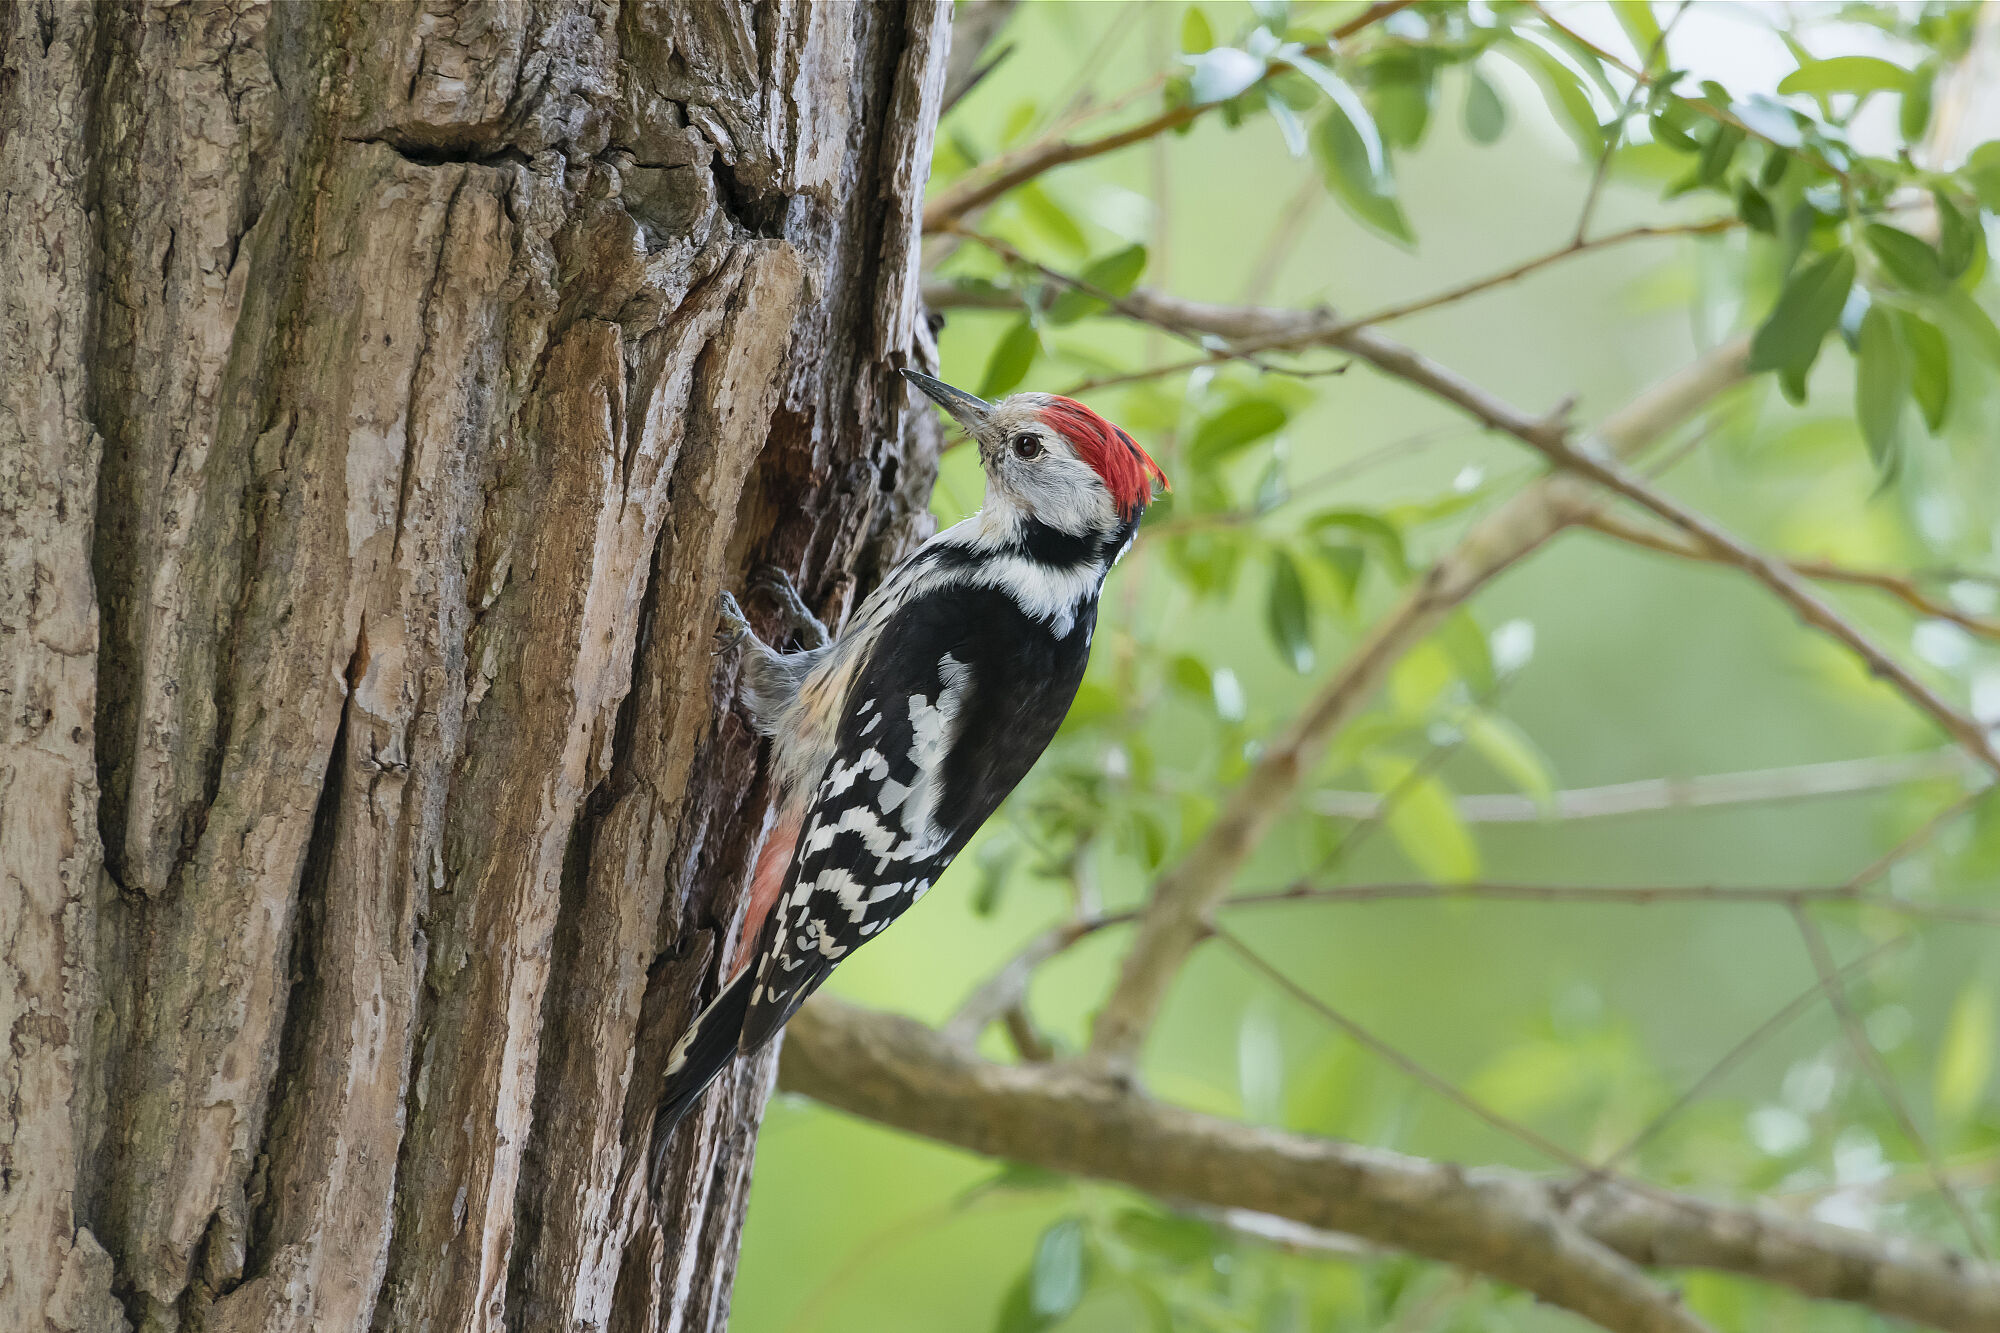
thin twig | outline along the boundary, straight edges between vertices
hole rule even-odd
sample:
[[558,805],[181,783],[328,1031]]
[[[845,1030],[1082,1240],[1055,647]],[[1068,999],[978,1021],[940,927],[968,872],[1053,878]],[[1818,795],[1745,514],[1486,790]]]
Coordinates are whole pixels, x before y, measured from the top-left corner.
[[[1935,1188],[1926,1169],[1920,1166],[1913,1169],[1898,1170],[1874,1180],[1834,1182],[1794,1189],[1779,1189],[1774,1197],[1803,1203],[1811,1203],[1838,1195],[1855,1196],[1881,1201],[1904,1200]],[[1947,1171],[1954,1184],[1963,1189],[1978,1190],[2000,1185],[2000,1158],[1987,1153],[1966,1154],[1946,1162]]]
[[[1728,1050],[1677,1097],[1627,1141],[1607,1155],[1574,1187],[1580,1190],[1609,1175],[1648,1145],[1690,1106],[1694,1104],[1757,1049],[1813,1007],[1822,994],[1823,984],[1817,981],[1779,1009]],[[1858,974],[1909,944],[1916,937],[1904,933],[1856,957],[1840,969],[1840,976]]]
[[[1795,573],[1815,580],[1874,589],[1895,598],[1922,615],[1950,622],[1980,637],[2000,640],[2000,620],[1978,616],[1960,610],[1948,601],[1923,590],[1912,576],[1888,571],[1851,568],[1826,559],[1787,558],[1785,562]],[[1691,560],[1709,563],[1723,563],[1712,551],[1669,533],[1662,533],[1609,511],[1592,516],[1585,526],[1629,544]]]
[[1594,444],[1573,445],[1561,425],[1524,416],[1429,359],[1370,330],[1358,330],[1338,344],[1389,373],[1423,387],[1494,428],[1514,436],[1553,461],[1646,508],[1711,551],[1718,561],[1739,569],[1761,583],[1806,622],[1846,648],[1988,767],[2000,774],[2000,756],[1983,726],[1948,702],[1820,596],[1789,568],[1740,540],[1712,520],[1653,487],[1645,479]]
[[1552,1160],[1586,1172],[1590,1164],[1533,1129],[1490,1108],[1447,1079],[1397,1049],[1308,990],[1221,925],[1210,922],[1210,934],[1235,952],[1245,963],[1291,997],[1380,1058],[1496,1130],[1528,1146]]
[[[1312,873],[1323,873],[1344,858],[1349,857],[1369,837],[1386,823],[1387,817],[1427,779],[1464,748],[1469,739],[1463,730],[1455,730],[1448,741],[1431,744],[1419,760],[1384,792],[1374,810],[1364,817],[1354,821],[1319,860]],[[1506,681],[1497,682],[1471,703],[1475,712],[1490,707],[1504,689]]]
[[1915,902],[1887,895],[1869,895],[1850,885],[1818,886],[1727,886],[1723,885],[1599,886],[1493,882],[1441,883],[1411,881],[1329,886],[1301,882],[1278,889],[1235,895],[1220,905],[1230,909],[1302,903],[1360,903],[1418,900],[1479,900],[1631,906],[1648,906],[1665,903],[1710,902],[1792,907],[1815,902],[1861,904],[1911,918],[2000,927],[2000,910]]
[[1795,905],[1792,913],[1822,987],[1856,1056],[1887,1103],[1907,1140],[1921,1152],[1936,1188],[1964,1230],[1971,1252],[1984,1259],[1988,1252],[1983,1232],[1957,1189],[1953,1186],[1934,1147],[1917,1124],[1893,1076],[1867,1035],[1852,1006],[1839,972],[1817,923],[1803,905]]
[[1256,359],[1265,350],[1285,350],[1282,345],[1275,344],[1270,348],[1253,347],[1239,350],[1215,350],[1202,355],[1138,370],[1088,378],[1070,385],[1061,391],[1064,396],[1077,397],[1104,389],[1145,382],[1237,362],[1249,363],[1261,373],[1303,380],[1317,379],[1344,374],[1350,363],[1344,360],[1336,365],[1319,368],[1304,368],[1281,366]]
[[1371,312],[1348,321],[1335,332],[1388,323],[1454,303],[1512,283],[1573,256],[1615,247],[1637,240],[1671,237],[1696,237],[1723,234],[1742,225],[1739,218],[1727,216],[1680,224],[1637,225],[1590,240],[1575,241],[1534,257],[1500,273],[1474,280],[1424,298]]
[[[1314,771],[1335,736],[1371,699],[1394,663],[1492,578],[1522,559],[1602,499],[1576,478],[1553,474],[1534,483],[1472,525],[1369,631],[1285,730],[1264,748],[1195,843],[1158,879],[1114,989],[1092,1025],[1091,1060],[1106,1073],[1129,1069],[1183,962],[1203,937],[1208,916],[1299,788]],[[1713,351],[1645,392],[1601,423],[1601,434],[1618,451],[1637,454],[1741,378],[1748,344],[1743,339]],[[1217,333],[1232,337],[1249,330],[1224,321]],[[1177,312],[1217,310],[1177,302]]]
[[1897,864],[1925,846],[1947,826],[1975,807],[1995,790],[1994,786],[1986,785],[1965,794],[1939,811],[1881,856],[1851,877],[1846,886],[1856,892],[1882,878]]
[[[1783,144],[1752,127],[1726,108],[1714,106],[1704,98],[1686,98],[1675,95],[1677,101],[1716,122],[1734,128],[1748,137],[1787,154],[1809,162],[1846,184],[1851,182],[1849,173],[1834,166],[1822,156],[1804,151],[1796,146]],[[1588,39],[1556,18],[1537,0],[1528,0],[1528,7],[1552,30],[1649,89],[1658,82],[1656,78]]]
[[[1573,237],[1572,246],[1583,247],[1613,158],[1624,137],[1626,126],[1647,86],[1645,81],[1635,79],[1615,119],[1615,125],[1597,159]],[[1693,1],[1683,0],[1642,57],[1643,68],[1650,77],[1665,53],[1667,39]]]
[[947,114],[1007,57],[1012,47],[1004,48],[986,59],[988,49],[1016,8],[1017,0],[966,0],[954,12],[945,86],[939,113],[940,118]]
[[1241,298],[1244,303],[1261,303],[1280,269],[1303,234],[1305,225],[1327,193],[1324,184],[1316,177],[1308,176],[1280,211],[1266,242],[1259,250],[1256,264],[1246,282]]
[[946,1037],[969,1045],[975,1042],[986,1027],[1023,1002],[1029,984],[1036,970],[1083,938],[1113,922],[1107,918],[1073,920],[1038,934],[964,1001],[942,1030]]
[[1141,543],[1179,532],[1246,525],[1262,519],[1338,483],[1348,481],[1390,461],[1410,457],[1438,443],[1466,432],[1462,426],[1442,426],[1420,431],[1382,445],[1292,485],[1280,502],[1263,507],[1185,515],[1148,524],[1140,530]]
[[[1043,139],[1004,156],[927,200],[924,211],[924,231],[935,233],[1014,188],[1054,168],[1093,158],[1184,127],[1222,103],[1188,104],[1162,112],[1126,129],[1076,143],[1057,136]],[[1306,46],[1304,55],[1322,56],[1336,43],[1411,5],[1415,0],[1383,0],[1334,30],[1329,41]],[[1289,67],[1274,63],[1266,69],[1266,78]]]
[[[1384,308],[1331,327],[1232,340],[1232,346],[1207,348],[1200,356],[1138,370],[1087,379],[1065,389],[1067,397],[1252,358],[1264,352],[1296,350],[1303,345],[1323,342],[1363,327],[1392,322],[1459,302],[1517,281],[1571,257],[1646,239],[1707,236],[1724,233],[1742,225],[1733,215],[1690,223],[1635,226],[1582,243],[1566,245],[1533,257],[1509,269],[1404,304]],[[1013,293],[962,289],[947,281],[929,280],[924,285],[925,302],[931,309],[1015,309],[1022,303]],[[1021,263],[1038,269],[1046,278],[1100,297],[1117,313],[1149,325],[1188,336],[1186,330],[1133,311],[1116,298],[1092,290],[1072,276],[1022,258]],[[1315,370],[1282,369],[1252,361],[1266,372],[1311,377],[1342,373],[1347,364]],[[950,233],[985,243],[982,237],[959,229]],[[996,253],[1021,255],[1011,247],[1001,252],[995,243]]]
[[[1454,800],[1459,818],[1466,823],[1549,823],[1640,814],[1852,795],[1946,777],[1975,777],[1983,788],[1987,779],[1958,748],[1949,746],[1922,753],[1843,760],[1682,778],[1656,778],[1556,791],[1543,798],[1513,793],[1460,795]],[[1364,818],[1380,808],[1382,797],[1369,791],[1324,790],[1310,798],[1314,811],[1337,818]]]

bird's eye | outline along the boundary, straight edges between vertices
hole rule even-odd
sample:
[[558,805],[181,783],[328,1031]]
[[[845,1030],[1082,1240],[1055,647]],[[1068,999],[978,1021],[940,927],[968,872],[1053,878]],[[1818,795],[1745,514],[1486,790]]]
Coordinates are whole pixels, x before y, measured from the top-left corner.
[[1031,460],[1040,456],[1044,449],[1041,439],[1034,433],[1024,433],[1014,437],[1011,443],[1012,452],[1020,459]]

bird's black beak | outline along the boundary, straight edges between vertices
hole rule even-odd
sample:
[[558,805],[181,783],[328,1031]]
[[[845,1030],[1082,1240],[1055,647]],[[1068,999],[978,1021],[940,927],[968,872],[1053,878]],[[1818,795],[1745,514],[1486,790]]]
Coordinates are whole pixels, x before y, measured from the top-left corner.
[[981,429],[990,417],[992,405],[978,397],[953,387],[931,376],[904,368],[900,373],[934,402],[941,407],[972,436],[977,439]]

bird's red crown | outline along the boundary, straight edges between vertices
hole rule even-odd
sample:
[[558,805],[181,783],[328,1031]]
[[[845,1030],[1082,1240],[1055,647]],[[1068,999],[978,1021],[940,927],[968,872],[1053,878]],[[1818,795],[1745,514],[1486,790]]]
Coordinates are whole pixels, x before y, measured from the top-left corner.
[[1102,477],[1122,518],[1130,519],[1139,514],[1151,497],[1156,480],[1162,492],[1172,489],[1162,469],[1130,435],[1078,401],[1054,395],[1042,412],[1043,418],[1074,445],[1080,457]]

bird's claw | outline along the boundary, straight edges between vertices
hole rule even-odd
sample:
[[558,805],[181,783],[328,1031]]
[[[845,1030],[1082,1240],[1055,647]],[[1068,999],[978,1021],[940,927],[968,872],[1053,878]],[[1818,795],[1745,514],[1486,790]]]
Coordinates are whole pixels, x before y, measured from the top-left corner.
[[750,577],[749,586],[766,592],[776,604],[787,627],[805,649],[823,647],[831,638],[825,626],[810,610],[789,575],[781,568],[770,564],[758,568]]
[[715,632],[715,652],[720,653],[729,651],[751,636],[753,632],[737,601],[729,591],[720,591],[718,599],[719,623]]

